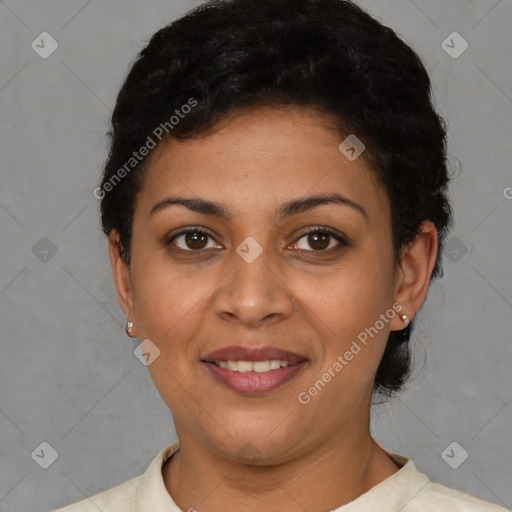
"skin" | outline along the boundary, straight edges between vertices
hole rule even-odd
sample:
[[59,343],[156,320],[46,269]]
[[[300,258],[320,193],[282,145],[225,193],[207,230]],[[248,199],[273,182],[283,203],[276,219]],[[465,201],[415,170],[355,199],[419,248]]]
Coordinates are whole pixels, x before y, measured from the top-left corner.
[[[393,259],[389,199],[362,157],[350,162],[337,148],[342,140],[323,115],[310,109],[296,107],[283,110],[259,107],[219,122],[212,133],[192,139],[163,141],[150,154],[145,179],[135,207],[130,266],[125,265],[119,255],[119,237],[114,230],[109,237],[110,258],[119,302],[128,320],[135,324],[133,336],[152,341],[162,353],[148,368],[159,393],[172,412],[181,449],[162,467],[165,486],[180,509],[207,512],[240,507],[247,511],[328,511],[350,502],[400,469],[370,435],[369,420],[373,381],[390,331],[403,329],[402,313],[412,319],[425,300],[437,251],[437,234],[433,223],[425,221],[415,242],[403,249],[399,262]],[[232,344],[273,345],[307,356],[308,365],[284,386],[260,396],[236,393],[215,380],[199,360],[210,351]],[[376,322],[397,301],[404,308],[305,406],[296,398],[300,392],[307,391],[350,346],[359,333]],[[367,217],[348,205],[327,203],[277,221],[276,212],[284,201],[333,191],[364,207]],[[150,216],[151,207],[167,196],[194,197],[222,203],[232,216],[230,220],[192,211],[181,205],[171,205]],[[348,247],[331,238],[324,244],[302,232],[319,226],[332,228],[349,239]],[[248,235],[255,239],[264,252],[249,264],[235,250]],[[168,246],[165,241],[186,226],[199,226],[212,230],[213,238],[178,237]],[[253,463],[243,462],[239,451],[256,453]]]

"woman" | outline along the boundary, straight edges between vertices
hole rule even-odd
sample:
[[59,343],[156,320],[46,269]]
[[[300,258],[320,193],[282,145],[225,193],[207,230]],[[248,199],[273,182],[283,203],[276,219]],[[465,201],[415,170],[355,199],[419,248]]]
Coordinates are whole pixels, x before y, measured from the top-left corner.
[[402,388],[410,372],[409,338],[415,316],[425,300],[431,279],[441,275],[441,252],[453,215],[447,198],[446,137],[444,123],[431,104],[429,78],[417,55],[389,29],[346,0],[231,0],[208,2],[156,33],[134,64],[120,92],[112,118],[111,149],[101,184],[97,189],[118,299],[127,319],[126,333],[141,340],[140,353],[160,394],[172,412],[179,441],[162,449],[143,475],[59,511],[257,511],[497,511],[505,509],[429,480],[409,459],[385,449],[370,435],[370,403],[375,394],[391,395]]

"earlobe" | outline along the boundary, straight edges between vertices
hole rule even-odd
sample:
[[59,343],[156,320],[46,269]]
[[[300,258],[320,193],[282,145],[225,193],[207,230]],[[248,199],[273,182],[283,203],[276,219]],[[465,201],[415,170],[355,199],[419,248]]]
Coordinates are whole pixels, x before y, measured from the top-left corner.
[[127,319],[132,322],[134,321],[133,298],[131,278],[130,267],[122,260],[121,253],[120,237],[116,230],[111,230],[109,237],[109,253],[114,282],[117,296],[119,304]]
[[395,323],[391,325],[392,330],[400,330],[404,328],[404,323],[401,318],[405,314],[409,323],[413,319],[416,313],[421,307],[426,297],[437,255],[438,245],[437,231],[432,221],[425,221],[421,224],[419,233],[415,240],[402,250],[401,256],[399,276],[395,293],[395,300],[402,305],[398,318],[394,319]]

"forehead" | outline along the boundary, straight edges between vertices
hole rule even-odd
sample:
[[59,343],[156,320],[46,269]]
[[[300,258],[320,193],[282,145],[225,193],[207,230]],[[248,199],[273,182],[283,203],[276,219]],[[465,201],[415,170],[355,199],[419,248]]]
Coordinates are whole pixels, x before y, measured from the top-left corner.
[[389,208],[386,194],[363,157],[350,161],[339,149],[342,138],[329,118],[309,108],[274,109],[267,106],[238,113],[217,123],[212,131],[189,139],[164,139],[148,157],[145,176],[138,204],[147,211],[167,194],[200,197],[226,203],[234,212],[238,208],[257,210],[288,199],[310,194],[339,192],[362,205],[371,214],[380,216]]

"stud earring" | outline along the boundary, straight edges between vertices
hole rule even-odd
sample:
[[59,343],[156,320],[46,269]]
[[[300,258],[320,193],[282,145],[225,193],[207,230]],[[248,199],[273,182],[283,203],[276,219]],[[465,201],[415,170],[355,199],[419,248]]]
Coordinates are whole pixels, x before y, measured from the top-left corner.
[[409,319],[407,315],[403,314],[401,317],[401,319],[404,323],[405,325],[404,329],[410,322]]
[[132,332],[131,332],[134,326],[135,325],[131,322],[127,322],[125,329],[127,336],[132,337]]

